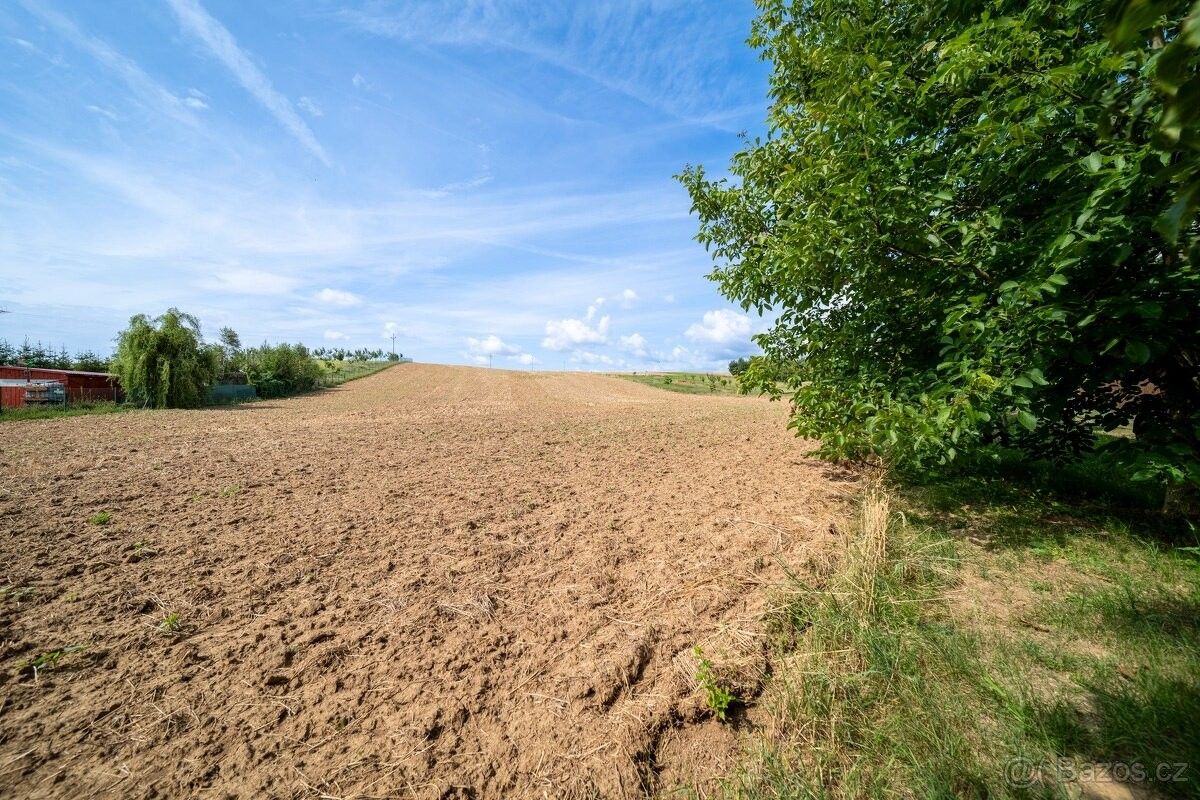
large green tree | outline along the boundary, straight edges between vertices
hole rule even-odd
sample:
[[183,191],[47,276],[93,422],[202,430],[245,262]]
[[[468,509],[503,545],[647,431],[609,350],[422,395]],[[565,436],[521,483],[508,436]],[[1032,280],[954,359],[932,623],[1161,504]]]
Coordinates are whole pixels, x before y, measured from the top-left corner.
[[[744,308],[777,313],[775,325],[757,340],[764,350],[742,380],[778,394],[778,364],[797,365],[787,381],[796,433],[820,438],[823,454],[843,459],[882,455],[897,464],[944,463],[966,449],[999,438],[1037,454],[1072,455],[1091,447],[1095,431],[1133,424],[1142,475],[1183,482],[1200,480],[1200,285],[1194,196],[1188,201],[1187,163],[1195,164],[1194,114],[1166,132],[1180,87],[1196,75],[1195,51],[1174,46],[1188,39],[1188,4],[1078,0],[762,0],[750,41],[772,65],[769,133],[733,155],[728,177],[712,180],[700,166],[681,174],[700,220],[700,238],[718,261],[711,277]],[[1164,52],[1172,53],[1170,85],[1157,73]]]
[[202,404],[207,396],[208,388],[217,376],[221,362],[220,346],[204,344],[198,318],[172,308],[155,319],[140,314],[131,318],[127,329],[119,333],[117,350],[111,364],[112,370],[118,375],[127,398],[138,405],[160,408],[194,407]]
[[303,344],[285,344],[271,345],[265,342],[261,347],[241,349],[232,362],[235,367],[244,371],[250,383],[254,384],[260,397],[271,398],[313,390],[319,387],[322,375],[322,368]]

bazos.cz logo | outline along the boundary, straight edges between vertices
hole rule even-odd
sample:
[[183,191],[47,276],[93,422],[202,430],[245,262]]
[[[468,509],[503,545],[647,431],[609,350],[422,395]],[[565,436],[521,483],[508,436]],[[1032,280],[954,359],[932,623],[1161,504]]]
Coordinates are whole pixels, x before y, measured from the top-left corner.
[[1170,763],[1144,764],[1140,762],[1095,762],[1079,763],[1069,759],[1038,760],[1019,757],[1007,761],[1004,770],[1006,782],[1014,788],[1030,788],[1038,784],[1059,784],[1075,782],[1092,783],[1175,783],[1189,781],[1189,765],[1185,763]]

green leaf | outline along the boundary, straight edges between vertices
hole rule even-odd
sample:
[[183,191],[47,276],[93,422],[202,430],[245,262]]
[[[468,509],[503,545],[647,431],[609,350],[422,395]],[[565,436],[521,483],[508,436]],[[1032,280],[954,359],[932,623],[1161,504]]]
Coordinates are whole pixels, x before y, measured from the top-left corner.
[[1024,427],[1031,432],[1035,430],[1037,426],[1037,419],[1033,414],[1026,410],[1019,410],[1017,416],[1018,422]]
[[1132,361],[1137,364],[1144,364],[1149,360],[1151,353],[1149,348],[1144,342],[1138,341],[1130,341],[1125,348],[1125,355]]

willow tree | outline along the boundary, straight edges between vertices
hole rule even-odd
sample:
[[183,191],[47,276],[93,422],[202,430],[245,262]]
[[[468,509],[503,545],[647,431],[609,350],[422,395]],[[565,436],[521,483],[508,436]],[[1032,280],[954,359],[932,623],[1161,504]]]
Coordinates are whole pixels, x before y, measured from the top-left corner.
[[[1167,137],[1163,129],[1182,104],[1169,103],[1196,74],[1195,50],[1175,46],[1198,31],[1183,26],[1188,3],[1125,2],[1116,10],[1100,0],[808,0],[762,0],[750,42],[771,62],[769,132],[733,156],[728,178],[710,179],[702,167],[688,167],[681,176],[701,222],[699,237],[717,260],[711,276],[742,307],[778,314],[774,327],[757,339],[766,353],[749,368],[743,382],[779,394],[775,364],[794,364],[786,387],[795,408],[790,425],[800,435],[819,437],[824,455],[840,458],[885,457],[899,465],[945,463],[967,449],[999,438],[1039,455],[1074,456],[1092,447],[1096,432],[1132,424],[1141,476],[1192,483],[1200,480],[1200,279],[1197,274],[1198,230],[1182,164],[1195,156],[1194,114]],[[1162,53],[1170,51],[1173,88],[1157,78]]]
[[111,365],[113,371],[118,375],[127,398],[138,405],[160,408],[198,406],[205,400],[208,388],[217,375],[222,360],[219,347],[204,344],[197,318],[171,307],[165,314],[153,319],[140,314],[131,318],[127,329],[119,333],[117,349]]

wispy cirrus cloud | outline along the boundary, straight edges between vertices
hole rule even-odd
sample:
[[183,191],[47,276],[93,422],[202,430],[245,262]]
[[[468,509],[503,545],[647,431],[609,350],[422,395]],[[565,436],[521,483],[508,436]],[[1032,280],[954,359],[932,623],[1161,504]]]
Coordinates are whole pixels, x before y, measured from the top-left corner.
[[118,75],[144,104],[179,121],[195,126],[197,120],[182,99],[148,74],[133,60],[127,57],[106,41],[83,31],[70,19],[39,0],[18,0],[24,9],[37,18],[60,36]]
[[311,116],[316,117],[323,117],[324,113],[318,104],[311,98],[307,96],[301,96],[296,105]]
[[[713,97],[733,95],[736,71],[721,62],[720,53],[698,45],[709,37],[711,11],[696,17],[692,3],[669,0],[622,0],[618,2],[573,4],[554,3],[532,4],[510,0],[465,3],[460,0],[434,0],[422,3],[397,3],[384,1],[342,8],[338,14],[349,26],[379,36],[454,47],[499,49],[510,51],[629,99],[687,124],[736,131],[733,118],[747,113],[747,106],[713,113]],[[666,41],[662,37],[663,28],[674,29],[678,35]]]
[[167,0],[185,29],[200,40],[208,49],[234,76],[242,86],[264,106],[302,145],[328,167],[331,162],[324,149],[286,96],[274,88],[270,80],[239,45],[229,30],[207,12],[197,0]]

